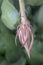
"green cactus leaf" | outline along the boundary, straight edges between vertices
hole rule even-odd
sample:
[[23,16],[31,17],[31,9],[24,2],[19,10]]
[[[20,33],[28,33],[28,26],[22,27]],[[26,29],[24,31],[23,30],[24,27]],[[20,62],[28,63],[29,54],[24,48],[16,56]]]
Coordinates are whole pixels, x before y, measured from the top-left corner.
[[43,4],[43,0],[25,0],[27,4],[32,5],[32,6],[37,5],[35,6]]
[[20,20],[19,14],[15,7],[7,0],[3,0],[2,7],[1,5],[2,14],[1,19],[2,17],[2,21],[6,26],[7,27],[11,30],[12,30],[16,29],[18,24],[19,24]]
[[42,30],[43,28],[43,5],[42,5],[39,10],[38,15],[38,25]]

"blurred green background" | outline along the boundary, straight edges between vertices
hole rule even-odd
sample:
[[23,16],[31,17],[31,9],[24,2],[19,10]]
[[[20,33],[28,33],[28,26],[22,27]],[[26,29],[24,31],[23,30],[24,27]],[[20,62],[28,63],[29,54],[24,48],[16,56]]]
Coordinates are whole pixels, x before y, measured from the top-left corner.
[[17,44],[16,46],[15,40],[17,27],[20,22],[19,11],[19,4],[18,0],[0,0],[0,65],[43,65],[43,0],[24,0],[25,2],[26,14],[28,21],[29,19],[32,26],[32,30],[34,37],[34,41],[33,46],[31,50],[31,54],[30,59],[28,57],[25,50],[20,43],[19,39],[17,37]]

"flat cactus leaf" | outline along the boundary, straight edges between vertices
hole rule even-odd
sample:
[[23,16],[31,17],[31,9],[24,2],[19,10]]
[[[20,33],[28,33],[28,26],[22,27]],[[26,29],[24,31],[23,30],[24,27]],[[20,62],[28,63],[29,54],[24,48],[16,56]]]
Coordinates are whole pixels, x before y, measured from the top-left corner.
[[35,4],[35,6],[43,4],[43,0],[25,0],[27,4],[34,6]]
[[3,0],[2,7],[1,5],[2,14],[1,19],[2,17],[2,21],[6,26],[7,27],[11,30],[12,30],[16,29],[18,24],[19,24],[20,20],[19,14],[17,10],[9,1],[10,0]]
[[38,13],[38,26],[41,27],[39,28],[43,30],[43,5],[42,5],[39,10]]

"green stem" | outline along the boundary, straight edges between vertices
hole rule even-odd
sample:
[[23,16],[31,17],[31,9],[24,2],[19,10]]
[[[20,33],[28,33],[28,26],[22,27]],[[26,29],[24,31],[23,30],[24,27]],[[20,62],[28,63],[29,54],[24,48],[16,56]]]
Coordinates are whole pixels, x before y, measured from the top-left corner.
[[21,16],[21,20],[25,20],[26,19],[25,8],[24,0],[19,0],[20,10]]

